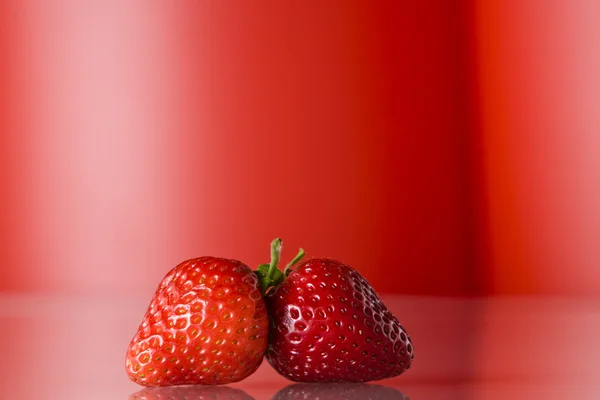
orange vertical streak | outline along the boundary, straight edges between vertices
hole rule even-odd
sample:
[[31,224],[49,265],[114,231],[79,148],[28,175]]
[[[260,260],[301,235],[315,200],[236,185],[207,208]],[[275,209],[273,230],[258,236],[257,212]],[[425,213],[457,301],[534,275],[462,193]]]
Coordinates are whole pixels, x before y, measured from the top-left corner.
[[479,50],[481,66],[485,189],[488,204],[490,232],[490,271],[494,293],[529,293],[596,294],[600,288],[600,247],[596,244],[600,233],[600,160],[596,153],[600,145],[600,75],[600,29],[595,21],[600,14],[599,3],[592,1],[567,2],[563,1],[493,1],[477,3]]

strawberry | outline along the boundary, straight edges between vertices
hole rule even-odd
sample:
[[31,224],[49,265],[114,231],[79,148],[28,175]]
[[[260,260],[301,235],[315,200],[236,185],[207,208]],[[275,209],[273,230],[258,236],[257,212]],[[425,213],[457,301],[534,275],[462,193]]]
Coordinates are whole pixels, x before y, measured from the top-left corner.
[[276,393],[272,400],[303,400],[307,399],[332,400],[387,400],[391,399],[400,400],[408,400],[409,398],[401,392],[391,387],[360,383],[298,383],[287,386]]
[[254,400],[254,398],[242,390],[224,386],[172,386],[170,387],[155,387],[145,388],[129,397],[129,400]]
[[[289,264],[282,276],[272,281],[266,297],[267,306],[271,320],[269,347],[266,357],[271,366],[281,375],[291,380],[301,382],[365,382],[390,378],[401,374],[410,367],[414,356],[411,339],[396,317],[387,309],[369,283],[354,269],[338,261],[330,259],[311,259],[292,268]],[[302,251],[291,264],[295,263],[303,255]]]
[[260,366],[267,346],[269,321],[257,275],[246,265],[238,261],[212,257],[202,257],[184,261],[171,270],[161,282],[153,297],[143,320],[129,346],[126,357],[126,370],[131,380],[143,386],[161,386],[195,384],[224,384],[240,381],[254,372]]

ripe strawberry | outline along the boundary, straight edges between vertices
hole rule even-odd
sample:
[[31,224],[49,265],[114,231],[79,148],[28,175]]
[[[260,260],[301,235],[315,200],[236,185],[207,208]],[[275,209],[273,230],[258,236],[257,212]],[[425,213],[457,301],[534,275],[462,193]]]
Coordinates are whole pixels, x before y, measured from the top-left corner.
[[303,400],[308,399],[331,400],[387,400],[391,399],[400,400],[408,400],[409,398],[401,392],[391,387],[360,383],[297,383],[288,386],[278,391],[272,400]]
[[254,400],[254,398],[242,390],[233,388],[226,386],[173,386],[169,387],[157,387],[145,388],[129,397],[129,400]]
[[254,372],[261,364],[267,345],[269,320],[257,277],[249,267],[239,261],[210,257],[201,257],[182,262],[167,274],[156,291],[138,331],[130,343],[126,358],[126,369],[131,380],[145,386],[162,386],[192,384],[226,384],[242,380]]
[[369,283],[354,269],[338,261],[327,259],[312,259],[292,268],[286,268],[284,281],[267,292],[266,302],[272,322],[270,330],[269,349],[266,355],[267,360],[276,371],[290,380],[302,382],[364,382],[394,377],[410,368],[413,357],[413,347],[410,339],[398,320],[381,301]]

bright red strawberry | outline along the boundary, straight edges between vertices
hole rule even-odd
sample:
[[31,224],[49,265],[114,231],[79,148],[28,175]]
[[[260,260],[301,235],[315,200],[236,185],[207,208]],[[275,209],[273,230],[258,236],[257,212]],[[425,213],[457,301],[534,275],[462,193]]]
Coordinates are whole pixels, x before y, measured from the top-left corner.
[[354,269],[338,261],[327,259],[313,259],[302,263],[286,272],[287,277],[277,286],[269,291],[266,300],[272,323],[270,331],[269,347],[266,358],[274,369],[288,379],[301,382],[364,382],[384,379],[399,375],[409,368],[413,359],[413,347],[410,338],[395,316],[384,305],[369,283]]
[[156,291],[138,331],[130,343],[126,358],[126,369],[131,380],[145,386],[162,386],[192,384],[226,384],[242,380],[254,372],[260,365],[267,346],[269,321],[257,276],[249,267],[239,261],[210,257],[202,257],[182,262],[168,273]]

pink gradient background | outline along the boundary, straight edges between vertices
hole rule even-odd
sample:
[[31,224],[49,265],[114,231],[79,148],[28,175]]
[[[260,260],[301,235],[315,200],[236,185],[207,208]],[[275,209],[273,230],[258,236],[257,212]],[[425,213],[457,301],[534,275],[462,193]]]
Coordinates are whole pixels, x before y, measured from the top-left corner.
[[[413,398],[436,398],[440,384],[472,383],[453,387],[454,398],[515,398],[515,382],[528,381],[527,394],[592,393],[600,375],[593,372],[600,277],[600,3],[594,0],[421,2],[130,1],[7,1],[0,4],[0,162],[1,208],[0,339],[8,351],[0,372],[11,383],[2,395],[23,398],[86,396],[86,388],[114,388],[123,399],[138,388],[127,381],[121,363],[125,348],[158,281],[180,260],[204,254],[236,258],[252,266],[266,261],[271,238],[284,238],[286,262],[302,245],[310,256],[332,256],[354,266],[382,293],[422,344],[422,366],[397,384]],[[265,381],[284,386],[266,365],[243,385],[257,399],[270,397]],[[570,348],[556,366],[547,351],[556,339]],[[545,393],[543,386],[558,382],[564,385]],[[34,374],[39,385],[26,385]],[[543,336],[554,329],[555,339]]]

